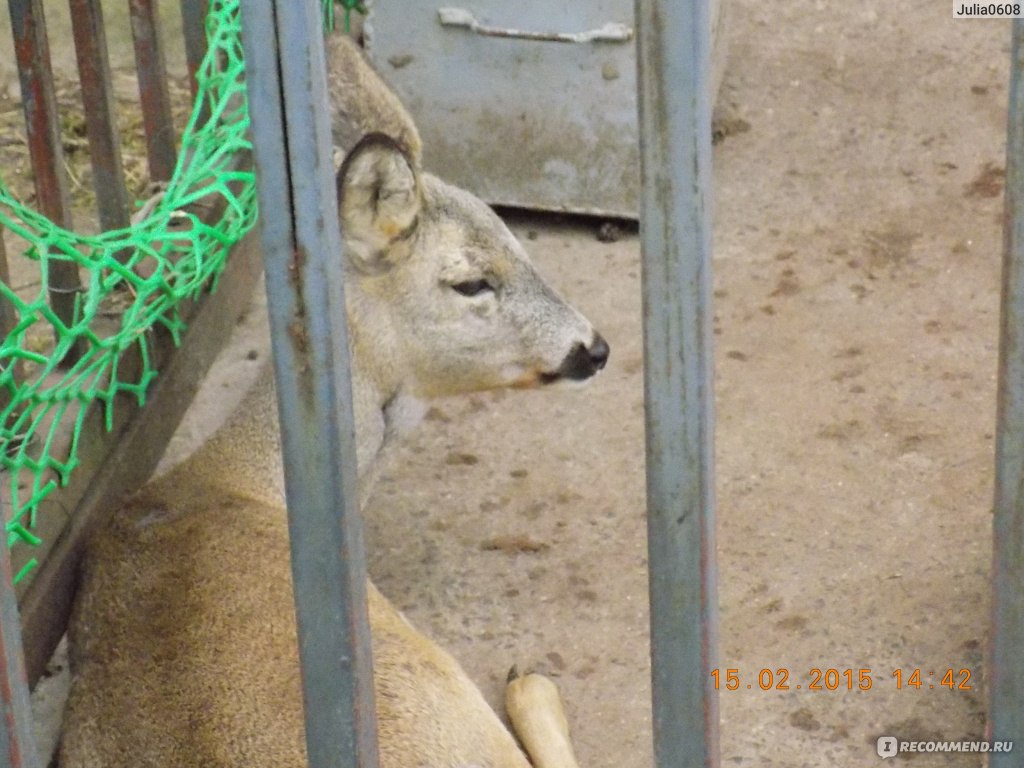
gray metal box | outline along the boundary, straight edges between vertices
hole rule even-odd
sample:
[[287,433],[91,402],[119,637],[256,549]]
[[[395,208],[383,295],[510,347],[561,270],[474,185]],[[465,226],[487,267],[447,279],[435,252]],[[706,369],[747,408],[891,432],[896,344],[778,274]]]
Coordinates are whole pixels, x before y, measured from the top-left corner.
[[[413,115],[422,134],[426,167],[451,182],[465,187],[491,203],[541,209],[636,217],[639,197],[639,170],[633,0],[597,0],[557,3],[546,0],[523,0],[514,3],[491,0],[441,0],[437,2],[376,0],[365,25],[367,54]],[[722,59],[718,46],[719,3],[712,1],[714,61]],[[712,87],[717,88],[721,66],[713,66]]]

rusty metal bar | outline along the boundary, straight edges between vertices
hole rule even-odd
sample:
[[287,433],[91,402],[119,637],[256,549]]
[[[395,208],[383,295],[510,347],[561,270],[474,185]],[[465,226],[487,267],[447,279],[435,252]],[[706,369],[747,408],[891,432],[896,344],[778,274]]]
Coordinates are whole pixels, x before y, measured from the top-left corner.
[[718,632],[714,503],[711,266],[711,99],[708,85],[710,32],[707,0],[636,0],[642,185],[641,202],[642,276],[644,323],[647,485],[654,749],[657,768],[713,768],[720,765],[718,695],[710,673],[717,665]]
[[69,0],[70,11],[80,79],[88,140],[101,227],[106,230],[128,227],[130,218],[130,199],[125,185],[107,45],[100,0]]
[[[198,93],[198,82],[196,76],[199,67],[207,51],[207,41],[205,29],[205,22],[209,5],[209,0],[181,0],[181,7],[186,58],[191,92],[194,100]],[[209,113],[209,105],[205,103],[201,107],[201,112],[198,119],[200,124],[205,122]]]
[[366,600],[366,572],[356,481],[355,446],[343,287],[342,248],[334,183],[320,4],[317,0],[277,0],[242,3],[243,36],[260,208],[273,214],[260,217],[283,449],[293,576],[304,696],[307,754],[312,768],[372,768],[378,764],[370,639]]
[[1014,742],[1014,751],[990,754],[990,768],[1017,768],[1022,761],[1018,751],[1024,744],[1024,19],[1013,20],[1007,144],[1003,278],[1001,308],[1000,355],[998,377],[995,494],[993,528],[993,598],[989,680],[988,740]]
[[[14,304],[0,296],[0,339],[6,339],[17,323],[18,317]],[[4,227],[0,224],[0,281],[9,286],[11,285],[9,268],[4,239]],[[9,404],[11,400],[11,393],[6,389],[0,389],[0,411],[4,410]],[[15,366],[14,371],[15,382],[20,379],[21,360],[12,356],[6,364]],[[0,520],[4,519],[0,513]]]
[[[68,182],[64,163],[59,121],[42,0],[8,0],[25,115],[28,141],[34,176],[39,211],[57,224],[70,228],[72,223],[68,191]],[[74,263],[53,260],[49,267],[50,302],[58,318],[68,326],[74,323],[76,294],[82,289],[77,267]],[[68,365],[78,358],[77,350],[71,350],[63,362]]]
[[[19,615],[15,592],[12,582],[10,556],[5,536],[0,545],[0,704],[2,720],[0,724],[0,765],[16,768],[40,768],[34,738],[30,699],[23,658]],[[6,518],[0,512],[0,521]],[[0,496],[0,506],[5,502]]]
[[[13,329],[17,321],[16,313],[12,303],[0,297],[0,339],[5,339]],[[4,227],[0,224],[0,281],[10,286],[10,274],[4,238]]]
[[[14,304],[0,296],[0,339],[5,339],[15,326],[18,319]],[[10,286],[10,275],[4,239],[4,227],[0,224],[0,282]],[[11,393],[6,389],[0,387],[0,411],[4,410],[11,401]],[[15,358],[11,357],[7,364],[16,366],[14,373],[16,381],[18,377],[18,363],[14,362]],[[4,519],[0,513],[0,520]]]
[[147,148],[147,157],[151,181],[166,181],[171,178],[176,162],[175,133],[168,89],[165,62],[160,32],[160,24],[157,0],[129,0],[129,8]]

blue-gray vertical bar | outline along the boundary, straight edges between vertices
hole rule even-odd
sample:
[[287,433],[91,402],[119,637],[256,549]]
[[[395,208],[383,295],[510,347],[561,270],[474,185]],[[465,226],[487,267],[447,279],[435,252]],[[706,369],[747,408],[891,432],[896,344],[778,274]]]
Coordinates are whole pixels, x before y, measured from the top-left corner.
[[648,521],[654,745],[657,768],[719,766],[718,699],[709,671],[717,665],[717,605],[713,470],[713,436],[711,266],[711,107],[708,83],[710,25],[706,0],[636,0],[642,184],[641,203],[645,369]]
[[[21,640],[20,621],[15,591],[12,582],[10,555],[5,534],[0,542],[0,711],[0,766],[12,768],[40,768],[33,734],[31,704],[27,684]],[[0,496],[0,510],[5,500]],[[0,513],[0,523],[5,518]]]
[[262,235],[281,425],[303,683],[309,764],[315,768],[371,768],[377,764],[370,641],[367,620],[365,566],[358,501],[342,275],[341,244],[332,165],[319,0],[276,0],[242,3],[243,39],[258,186]]
[[989,704],[988,738],[1015,743],[1010,754],[994,753],[990,755],[990,768],[1019,768],[1024,748],[1024,20],[1013,21],[1007,150],[1003,278],[1001,305],[1001,328],[998,385],[994,519],[993,598],[990,667],[988,674]]

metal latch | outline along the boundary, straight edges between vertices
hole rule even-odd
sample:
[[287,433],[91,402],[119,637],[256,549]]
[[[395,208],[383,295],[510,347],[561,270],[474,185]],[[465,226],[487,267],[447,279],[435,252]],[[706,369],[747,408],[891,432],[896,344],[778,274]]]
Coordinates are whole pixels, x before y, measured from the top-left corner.
[[608,22],[599,28],[576,33],[556,32],[538,32],[508,28],[488,26],[479,22],[470,11],[462,8],[445,7],[437,9],[440,22],[443,26],[464,28],[481,35],[495,37],[557,42],[577,43],[596,42],[627,42],[633,38],[633,28],[625,24],[614,22]]

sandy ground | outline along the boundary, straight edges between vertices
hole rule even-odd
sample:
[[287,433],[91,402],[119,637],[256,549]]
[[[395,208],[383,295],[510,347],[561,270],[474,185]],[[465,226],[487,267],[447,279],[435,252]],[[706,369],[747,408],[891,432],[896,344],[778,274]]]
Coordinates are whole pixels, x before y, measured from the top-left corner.
[[[906,4],[746,3],[734,3],[723,107],[751,129],[728,137],[716,148],[716,282],[717,470],[721,623],[720,667],[739,669],[740,690],[721,692],[723,765],[873,765],[877,736],[955,740],[980,737],[983,728],[994,408],[1008,23],[954,21],[946,5],[913,12]],[[541,267],[600,327],[614,349],[610,369],[586,392],[477,397],[449,404],[405,446],[369,511],[371,569],[381,587],[460,658],[496,701],[506,657],[560,675],[583,765],[650,766],[638,241],[599,244],[590,226],[519,222]],[[871,670],[872,689],[809,690],[813,670]],[[522,536],[549,546],[542,552],[490,551],[488,543],[502,536]],[[982,765],[979,755],[914,757],[916,765]],[[759,689],[759,670],[788,676],[789,691]],[[941,681],[950,668],[957,686],[970,674],[969,690],[949,690]],[[897,688],[896,669],[906,682],[920,668],[922,686]]]
[[[729,65],[721,101],[734,132],[717,146],[715,248],[717,460],[721,626],[720,667],[738,669],[740,690],[721,692],[723,766],[860,766],[876,764],[875,738],[979,739],[985,712],[983,653],[987,632],[996,351],[1009,23],[953,20],[951,4],[732,1]],[[424,426],[395,454],[366,514],[371,573],[378,585],[412,620],[458,657],[494,703],[512,662],[555,674],[566,699],[582,766],[651,766],[647,631],[638,237],[628,232],[616,244],[596,241],[596,223],[518,216],[511,222],[547,276],[593,320],[612,345],[609,369],[584,391],[493,394],[439,403]],[[254,310],[172,450],[186,453],[238,390],[236,373],[254,370],[248,351],[266,348]],[[872,672],[872,688],[809,690],[812,668]],[[982,766],[981,757],[919,755],[913,766]],[[788,673],[789,690],[762,691],[757,680],[763,668],[777,684]],[[941,683],[947,669],[959,684],[968,669],[970,690],[950,690]],[[906,685],[914,669],[921,670],[921,688]]]

